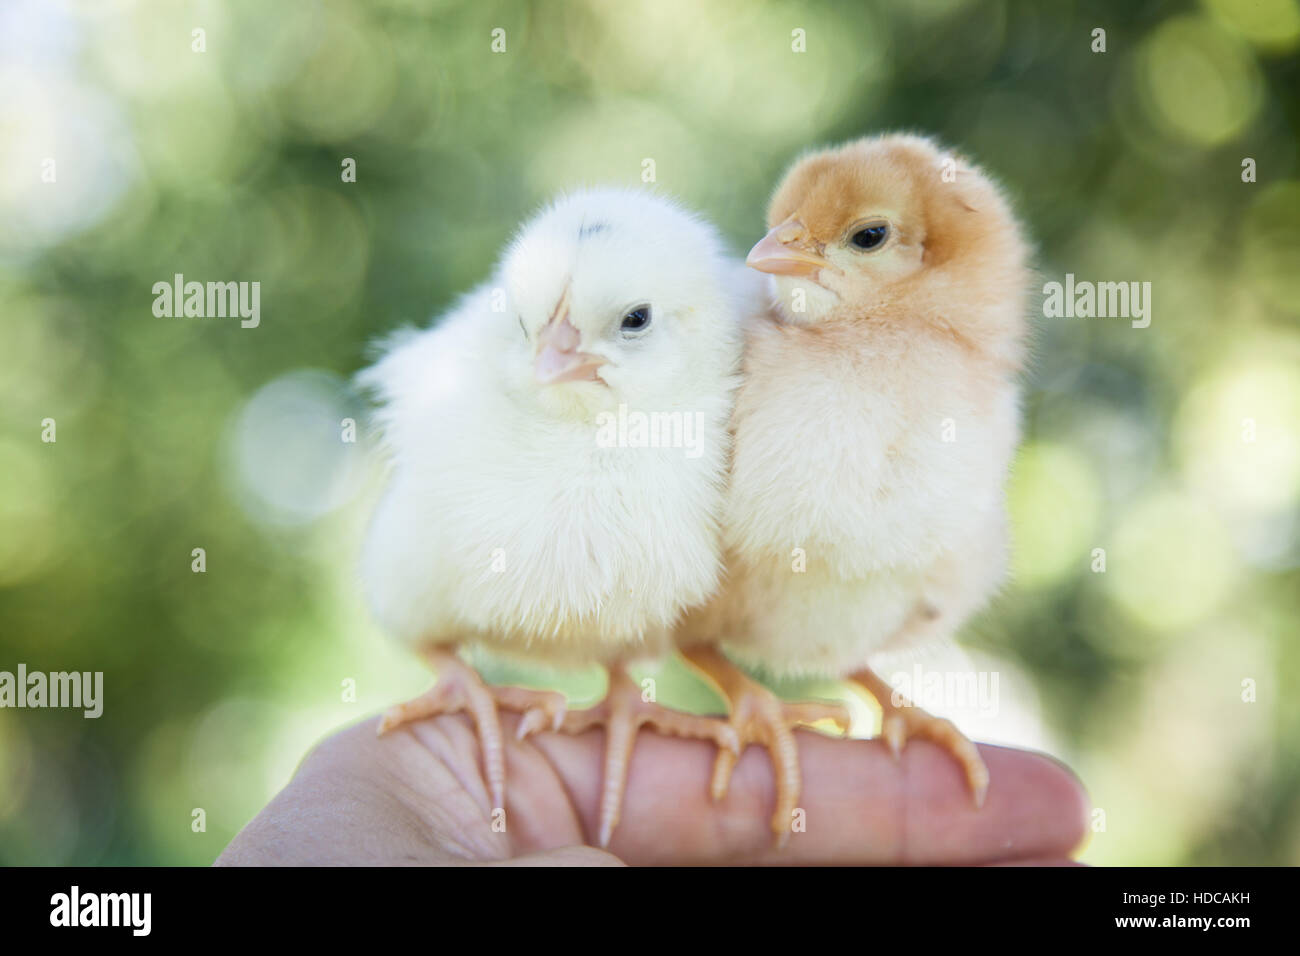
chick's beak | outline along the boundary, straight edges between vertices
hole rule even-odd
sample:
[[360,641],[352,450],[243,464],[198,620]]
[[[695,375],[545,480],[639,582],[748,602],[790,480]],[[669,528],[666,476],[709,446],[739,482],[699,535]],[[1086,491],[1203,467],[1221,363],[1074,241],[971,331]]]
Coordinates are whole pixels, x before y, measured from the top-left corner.
[[597,368],[606,363],[604,359],[578,350],[581,340],[580,332],[569,322],[567,309],[561,306],[539,333],[535,363],[535,376],[538,383],[544,385],[573,381],[598,381]]
[[745,262],[748,266],[762,272],[781,275],[810,276],[829,266],[829,262],[815,251],[812,240],[803,224],[796,218],[792,217],[772,228],[750,251]]

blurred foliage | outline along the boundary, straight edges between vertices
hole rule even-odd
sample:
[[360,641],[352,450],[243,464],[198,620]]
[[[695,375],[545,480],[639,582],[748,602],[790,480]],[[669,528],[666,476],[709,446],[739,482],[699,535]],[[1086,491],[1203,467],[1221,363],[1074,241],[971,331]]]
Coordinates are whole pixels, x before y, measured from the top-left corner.
[[[1106,817],[1085,858],[1104,863],[1279,863],[1300,857],[1300,661],[1300,547],[1300,176],[1297,171],[1297,0],[1041,3],[988,0],[753,4],[742,0],[533,3],[361,0],[8,0],[0,13],[0,669],[104,671],[105,713],[0,710],[0,863],[207,863],[280,785],[315,738],[426,686],[427,674],[369,623],[354,584],[354,554],[377,479],[360,444],[339,442],[339,420],[361,414],[346,384],[378,333],[434,314],[484,276],[517,223],[556,191],[590,182],[636,183],[653,157],[659,186],[716,220],[740,252],[761,234],[766,194],[801,149],[894,127],[931,132],[976,158],[1003,181],[1037,241],[1044,278],[1151,281],[1155,316],[1146,330],[1115,319],[1035,319],[1037,347],[1026,400],[1027,437],[1010,490],[1017,542],[1015,582],[966,632],[965,644],[1008,676],[1002,739],[1048,747],[1078,770]],[[261,323],[154,316],[152,285],[175,276],[261,282]],[[670,664],[664,697],[708,707],[709,693]],[[579,697],[599,692],[599,674],[568,684]],[[191,572],[191,550],[206,549],[207,572]],[[192,809],[206,810],[207,832],[191,832]],[[1107,572],[1093,573],[1093,548],[1107,549]],[[41,442],[43,419],[57,421],[57,442]],[[1242,182],[1243,158],[1256,162],[1259,182]],[[356,183],[341,180],[343,159],[356,159]],[[792,52],[793,29],[806,31],[807,53]],[[1106,29],[1106,53],[1092,52],[1094,28]],[[493,29],[505,29],[506,52],[491,52]],[[1242,703],[1244,680],[1255,681],[1257,702]]]

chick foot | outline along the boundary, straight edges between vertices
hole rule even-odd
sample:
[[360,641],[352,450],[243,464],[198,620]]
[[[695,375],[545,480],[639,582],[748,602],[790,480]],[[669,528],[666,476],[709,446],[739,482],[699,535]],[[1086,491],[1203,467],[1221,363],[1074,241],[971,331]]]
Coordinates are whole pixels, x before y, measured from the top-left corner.
[[735,731],[725,720],[675,711],[653,702],[643,701],[641,689],[619,664],[609,668],[609,684],[604,700],[592,708],[567,713],[559,728],[562,732],[577,734],[601,724],[606,728],[606,750],[599,820],[599,845],[607,848],[621,816],[631,756],[639,729],[647,724],[666,735],[712,740],[723,753],[738,754],[739,746]]
[[534,730],[544,728],[559,729],[567,711],[564,695],[558,693],[511,686],[494,686],[486,684],[474,668],[462,661],[453,651],[439,649],[426,652],[426,656],[438,675],[437,683],[429,691],[409,701],[393,706],[384,713],[377,732],[382,735],[404,724],[432,716],[462,712],[468,713],[474,721],[479,739],[484,771],[494,808],[503,808],[505,796],[505,761],[504,740],[499,712],[500,708],[524,713],[515,735],[521,739]]
[[[843,705],[823,702],[786,702],[744,673],[714,647],[700,647],[686,650],[684,656],[714,682],[729,704],[731,726],[736,730],[741,748],[754,742],[768,749],[775,775],[776,799],[771,825],[779,849],[790,839],[792,816],[798,804],[802,783],[797,744],[792,729],[825,720],[833,721],[844,733],[851,724],[848,711]],[[710,795],[716,802],[725,798],[739,752],[720,751],[716,759]]]
[[961,765],[976,807],[983,805],[989,783],[989,773],[976,745],[949,720],[935,717],[894,692],[890,685],[871,671],[865,669],[851,675],[849,680],[865,689],[880,705],[882,712],[881,735],[897,758],[908,740],[915,737],[930,740],[946,750]]

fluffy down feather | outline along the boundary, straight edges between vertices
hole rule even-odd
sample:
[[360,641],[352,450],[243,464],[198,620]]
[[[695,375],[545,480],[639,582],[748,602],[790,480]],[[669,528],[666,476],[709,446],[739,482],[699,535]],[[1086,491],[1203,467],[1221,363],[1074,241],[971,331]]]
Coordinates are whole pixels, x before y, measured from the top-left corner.
[[[715,601],[683,623],[683,645],[718,640],[743,663],[776,675],[843,676],[891,652],[906,651],[950,634],[999,587],[1008,557],[1002,488],[1019,433],[1017,374],[1025,351],[1026,244],[1005,199],[986,176],[956,156],[944,177],[948,154],[919,136],[887,136],[813,154],[796,163],[772,199],[768,224],[795,248],[826,264],[813,274],[772,276],[773,313],[748,328],[744,380],[735,411],[735,456],[725,520],[729,579]],[[863,251],[851,241],[859,230],[884,223],[888,238],[877,248]]]
[[[727,258],[713,230],[679,206],[644,191],[590,190],[563,197],[522,228],[492,276],[431,329],[400,333],[359,380],[374,393],[392,471],[363,549],[361,575],[372,609],[385,628],[412,645],[478,642],[510,654],[557,663],[590,663],[661,653],[682,610],[709,597],[721,570],[719,529],[741,338],[738,316],[757,302],[755,278]],[[542,328],[566,305],[585,352],[603,359],[598,380],[538,384],[533,368]],[[693,447],[604,447],[599,427],[624,412],[680,416]],[[619,325],[625,313],[643,304],[652,310],[649,328],[630,334]]]

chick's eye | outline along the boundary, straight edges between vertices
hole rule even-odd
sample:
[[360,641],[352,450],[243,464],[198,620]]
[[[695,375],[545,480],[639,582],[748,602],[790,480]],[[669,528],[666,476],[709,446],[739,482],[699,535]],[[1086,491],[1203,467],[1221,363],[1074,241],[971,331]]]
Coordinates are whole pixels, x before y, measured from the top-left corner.
[[853,234],[850,241],[854,247],[863,250],[870,250],[878,247],[884,242],[888,235],[888,226],[884,224],[875,224],[859,230]]
[[651,319],[651,311],[649,305],[643,305],[631,310],[624,315],[621,324],[622,331],[641,331],[649,326]]

